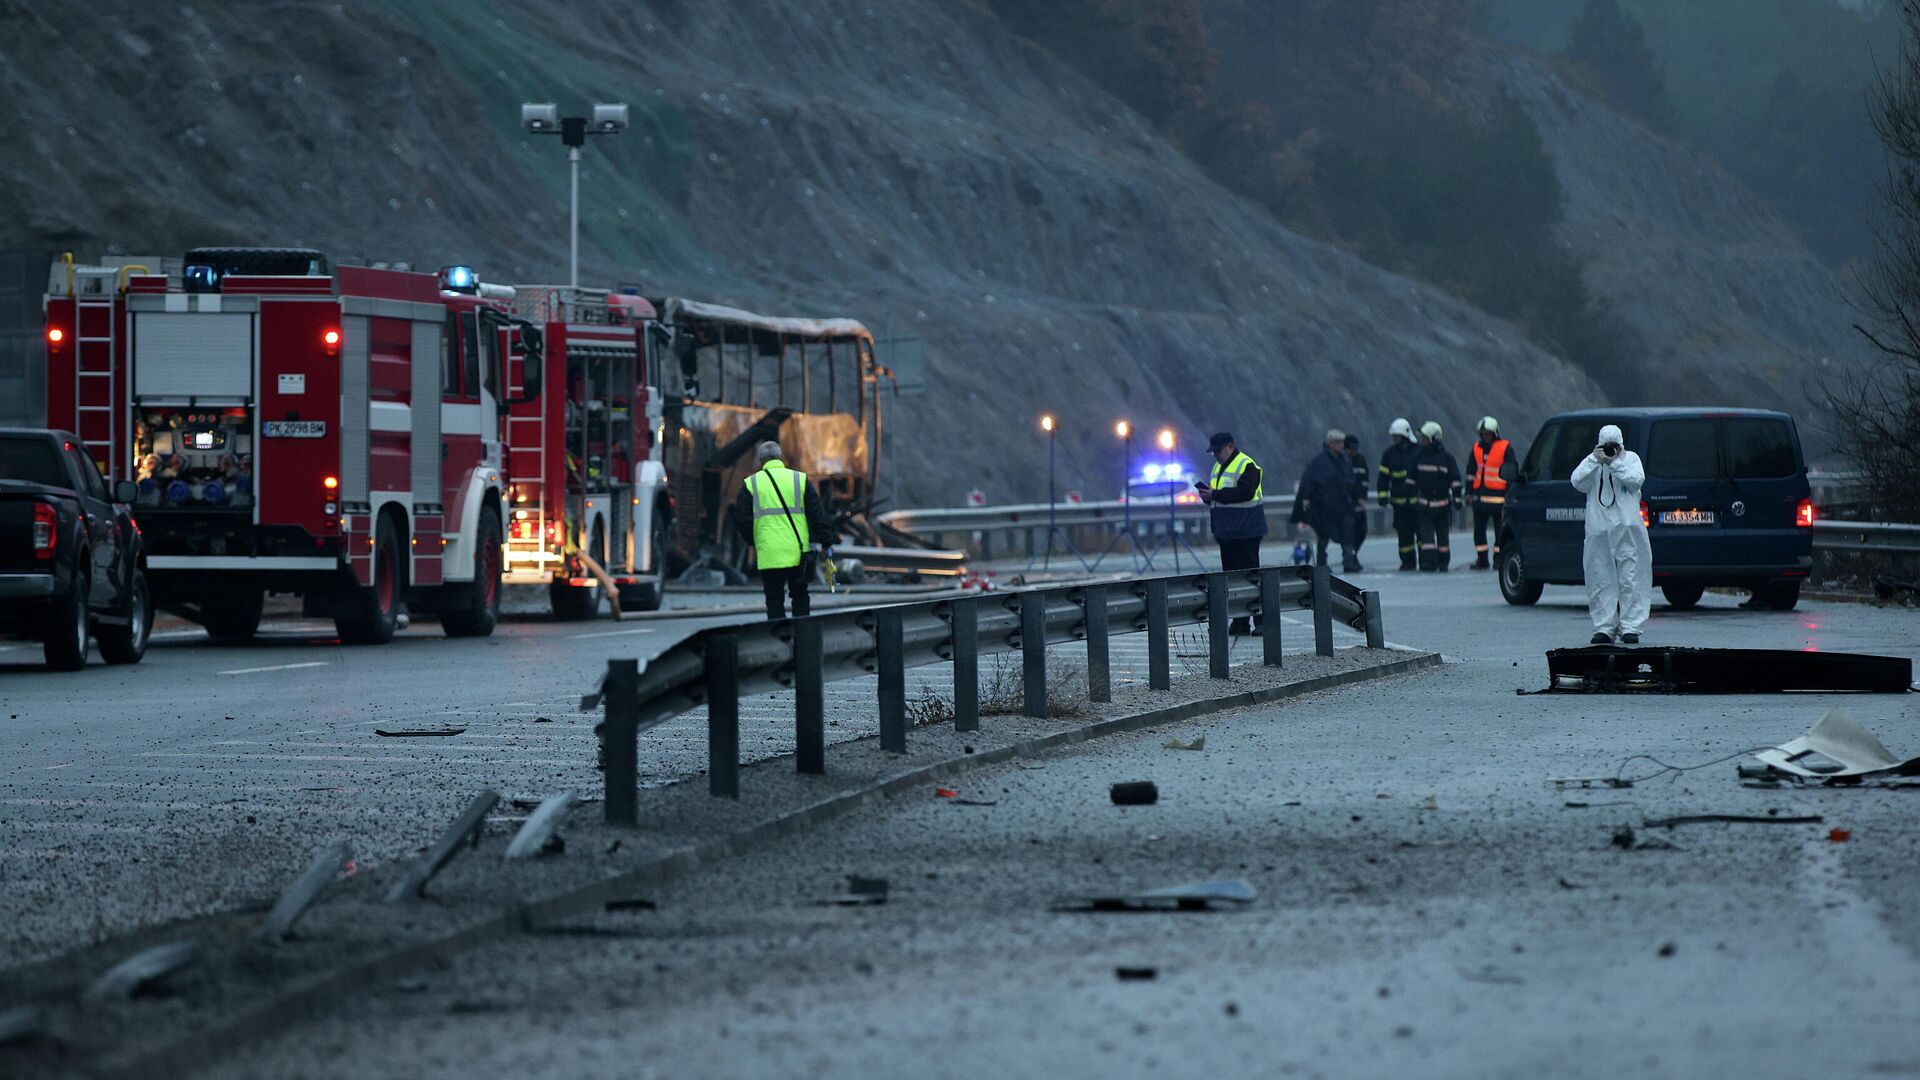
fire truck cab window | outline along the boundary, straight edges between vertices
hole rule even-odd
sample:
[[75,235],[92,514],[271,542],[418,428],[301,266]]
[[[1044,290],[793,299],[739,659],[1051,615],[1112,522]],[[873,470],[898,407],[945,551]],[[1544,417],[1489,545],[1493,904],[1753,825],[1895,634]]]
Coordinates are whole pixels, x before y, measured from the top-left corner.
[[462,316],[462,362],[463,377],[460,398],[473,398],[478,396],[480,384],[479,340],[480,336],[477,315],[471,311]]
[[501,325],[494,313],[488,312],[477,317],[478,340],[481,354],[480,368],[482,383],[488,395],[497,400],[501,397],[500,388],[501,353],[499,348]]

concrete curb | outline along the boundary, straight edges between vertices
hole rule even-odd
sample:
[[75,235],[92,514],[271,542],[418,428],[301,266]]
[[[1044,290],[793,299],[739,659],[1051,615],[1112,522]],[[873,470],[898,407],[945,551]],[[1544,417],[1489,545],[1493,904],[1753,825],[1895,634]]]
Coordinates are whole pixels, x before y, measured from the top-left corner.
[[[574,915],[598,910],[606,901],[630,895],[637,889],[662,885],[706,867],[845,816],[862,807],[924,786],[930,782],[1101,738],[1253,705],[1257,705],[1441,666],[1439,653],[1419,653],[1389,663],[1092,722],[1083,726],[929,764],[900,775],[773,818],[739,832],[678,851],[600,881],[513,906],[472,925],[434,939],[405,946],[321,976],[211,1029],[197,1032],[129,1060],[105,1065],[99,1075],[134,1078],[185,1077],[237,1048],[315,1018],[331,1000],[353,990]],[[789,755],[755,764],[756,768],[792,761]]]

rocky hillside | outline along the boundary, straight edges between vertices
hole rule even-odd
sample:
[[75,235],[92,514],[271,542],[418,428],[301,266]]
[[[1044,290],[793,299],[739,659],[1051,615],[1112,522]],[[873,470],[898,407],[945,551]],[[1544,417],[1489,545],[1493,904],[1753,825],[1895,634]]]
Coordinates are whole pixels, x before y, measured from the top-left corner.
[[[1061,414],[1062,486],[1103,494],[1118,486],[1112,419],[1175,426],[1195,453],[1206,431],[1226,426],[1271,467],[1290,471],[1331,424],[1359,429],[1375,449],[1390,417],[1437,418],[1458,434],[1487,411],[1522,433],[1548,411],[1603,399],[1596,382],[1505,325],[1434,289],[1284,228],[1268,210],[1226,192],[1126,107],[976,6],[954,0],[818,0],[801,6],[766,0],[421,5],[410,3],[115,4],[105,9],[0,1],[9,35],[0,45],[0,93],[15,104],[0,129],[0,246],[170,252],[206,242],[310,243],[347,258],[479,263],[492,278],[555,280],[565,274],[565,169],[559,146],[517,132],[518,101],[629,100],[635,130],[589,146],[583,180],[583,278],[795,312],[846,314],[927,342],[930,392],[890,403],[889,464],[900,504],[950,503],[975,485],[999,502],[1045,491],[1037,412]],[[1616,310],[1644,306],[1647,333],[1688,325],[1668,355],[1679,368],[1763,344],[1783,363],[1825,332],[1817,318],[1786,339],[1778,310],[1746,324],[1738,307],[1667,285],[1710,262],[1722,287],[1741,260],[1771,266],[1754,248],[1726,254],[1717,234],[1668,232],[1657,271],[1636,276],[1602,197],[1568,222],[1567,239],[1613,249]],[[1600,169],[1642,159],[1607,152],[1605,122],[1549,142],[1565,175],[1585,168],[1609,198],[1669,181]],[[1698,173],[1697,161],[1647,165]]]

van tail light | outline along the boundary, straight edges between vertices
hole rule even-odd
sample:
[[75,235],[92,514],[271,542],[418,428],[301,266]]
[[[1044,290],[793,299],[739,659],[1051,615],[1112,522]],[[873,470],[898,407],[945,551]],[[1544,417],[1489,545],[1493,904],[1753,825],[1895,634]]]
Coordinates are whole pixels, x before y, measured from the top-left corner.
[[1795,515],[1795,526],[1808,528],[1812,527],[1815,521],[1815,509],[1810,499],[1801,499],[1797,505]]
[[53,559],[57,550],[58,528],[57,512],[51,504],[37,501],[34,505],[34,516],[32,533],[34,557],[36,561],[49,561]]
[[1651,517],[1648,505],[1644,500],[1640,502],[1639,508],[1640,516],[1643,527],[1650,527],[1651,523]]

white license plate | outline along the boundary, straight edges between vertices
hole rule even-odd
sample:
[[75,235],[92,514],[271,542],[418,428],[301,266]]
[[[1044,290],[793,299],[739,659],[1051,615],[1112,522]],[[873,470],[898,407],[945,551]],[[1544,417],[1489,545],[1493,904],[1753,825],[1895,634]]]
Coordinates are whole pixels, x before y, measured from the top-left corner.
[[267,421],[262,424],[262,437],[309,438],[323,438],[326,434],[328,424],[324,421]]
[[1716,515],[1714,511],[1707,510],[1686,509],[1659,512],[1658,522],[1665,525],[1710,525],[1716,523]]

